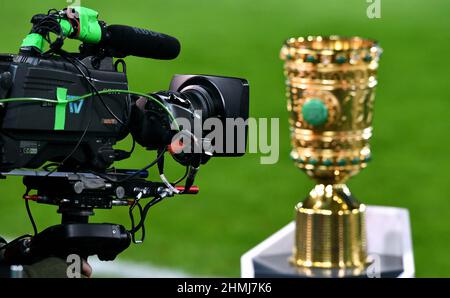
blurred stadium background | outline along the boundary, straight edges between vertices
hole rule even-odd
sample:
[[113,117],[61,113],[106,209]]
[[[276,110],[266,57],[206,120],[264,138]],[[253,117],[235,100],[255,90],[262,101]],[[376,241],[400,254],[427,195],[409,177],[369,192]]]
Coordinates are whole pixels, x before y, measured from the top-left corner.
[[[363,0],[281,0],[222,0],[218,1],[198,0],[104,1],[82,0],[81,4],[99,11],[101,19],[111,24],[124,24],[152,29],[178,37],[182,43],[182,53],[177,60],[167,62],[131,57],[127,59],[130,89],[145,92],[167,89],[171,76],[176,73],[220,74],[248,78],[251,88],[251,116],[256,117],[280,117],[280,161],[275,165],[259,165],[259,155],[251,154],[239,159],[215,159],[201,169],[197,183],[201,186],[201,194],[195,197],[168,200],[151,210],[147,222],[148,238],[142,246],[133,245],[119,259],[169,268],[200,276],[239,276],[239,256],[294,218],[293,206],[304,197],[313,185],[306,175],[297,170],[288,157],[289,141],[282,64],[278,57],[282,41],[292,36],[337,34],[342,35],[358,35],[379,40],[384,50],[379,73],[379,86],[375,105],[374,136],[372,142],[374,159],[370,166],[348,183],[354,194],[364,203],[405,207],[410,209],[417,276],[450,276],[449,240],[450,228],[449,148],[450,110],[449,58],[448,54],[450,43],[449,19],[450,3],[444,0],[428,1],[381,0],[382,12],[381,19],[368,19],[366,15],[367,2]],[[46,12],[50,8],[61,8],[68,4],[62,0],[40,0],[0,1],[0,52],[15,52],[30,28],[29,20],[33,14]],[[0,234],[10,238],[32,232],[21,197],[24,191],[20,179],[9,178],[0,182]],[[55,207],[33,204],[32,209],[39,229],[59,222]],[[95,222],[116,222],[129,225],[127,210],[118,207],[111,211],[96,211]],[[132,159],[123,162],[118,166],[137,169],[155,157],[153,153],[139,149]],[[182,174],[183,169],[172,163],[169,173],[172,178]],[[126,148],[130,145],[128,140],[119,145]]]

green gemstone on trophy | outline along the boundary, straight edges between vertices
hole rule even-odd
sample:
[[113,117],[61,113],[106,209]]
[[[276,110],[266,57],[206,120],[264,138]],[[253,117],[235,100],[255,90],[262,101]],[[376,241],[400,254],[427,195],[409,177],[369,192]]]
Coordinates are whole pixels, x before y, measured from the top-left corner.
[[310,159],[309,159],[308,163],[312,165],[317,165],[318,161],[317,159],[312,158]]
[[325,160],[321,163],[325,166],[331,166],[333,164],[332,160],[328,159]]
[[345,166],[347,163],[348,162],[344,159],[340,159],[337,163],[338,166]]
[[306,58],[306,62],[308,62],[315,63],[316,61],[315,57],[312,55],[308,55]]
[[305,121],[309,124],[313,126],[318,126],[322,125],[326,123],[328,119],[328,110],[325,104],[322,100],[318,99],[313,99],[309,100],[303,105],[302,110],[302,115]]
[[346,62],[346,58],[343,56],[339,56],[336,58],[336,62],[339,64],[342,64]]
[[364,61],[369,62],[372,60],[372,56],[369,54],[368,54],[364,57]]
[[354,157],[356,158],[353,158],[351,162],[353,163],[351,164],[355,164],[354,165],[359,163],[360,162],[360,158],[358,157]]

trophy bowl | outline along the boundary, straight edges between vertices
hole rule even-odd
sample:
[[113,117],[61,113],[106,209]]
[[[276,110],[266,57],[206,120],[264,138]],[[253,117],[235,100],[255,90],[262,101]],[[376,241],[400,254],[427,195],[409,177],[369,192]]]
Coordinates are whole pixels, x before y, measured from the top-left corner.
[[378,63],[382,50],[375,41],[358,37],[320,36],[310,36],[305,38],[301,37],[287,40],[281,50],[281,57],[284,61],[284,71],[286,78],[288,106],[292,148],[291,156],[297,166],[316,181],[316,185],[305,200],[296,206],[296,237],[292,263],[302,268],[363,268],[366,264],[367,254],[365,228],[365,206],[357,201],[351,194],[345,183],[347,179],[366,167],[371,158],[369,141],[372,135],[372,121]]

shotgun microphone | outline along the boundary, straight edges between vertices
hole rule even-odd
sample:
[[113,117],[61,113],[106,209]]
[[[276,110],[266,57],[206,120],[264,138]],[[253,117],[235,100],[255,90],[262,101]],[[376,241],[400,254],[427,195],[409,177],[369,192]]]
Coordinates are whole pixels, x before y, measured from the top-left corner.
[[122,25],[110,25],[105,28],[102,38],[102,42],[105,46],[114,51],[116,57],[121,58],[131,55],[140,57],[167,60],[175,59],[180,54],[180,44],[177,39],[168,35],[145,29]]

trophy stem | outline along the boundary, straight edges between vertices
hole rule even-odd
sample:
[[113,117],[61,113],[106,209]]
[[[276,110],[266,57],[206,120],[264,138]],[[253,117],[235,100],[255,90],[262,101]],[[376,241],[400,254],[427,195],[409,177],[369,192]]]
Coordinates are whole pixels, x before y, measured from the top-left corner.
[[346,184],[317,184],[306,199],[296,206],[296,236],[293,261],[295,265],[302,267],[335,268],[361,268],[365,266],[367,258],[365,224],[365,206],[353,198]]

